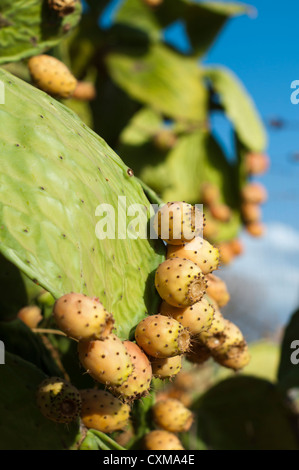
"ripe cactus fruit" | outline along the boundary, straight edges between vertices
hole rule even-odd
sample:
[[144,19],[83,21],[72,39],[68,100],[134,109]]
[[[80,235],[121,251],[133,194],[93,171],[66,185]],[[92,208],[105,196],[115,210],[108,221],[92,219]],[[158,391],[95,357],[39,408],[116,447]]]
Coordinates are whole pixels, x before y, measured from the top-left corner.
[[160,392],[156,397],[156,401],[163,400],[170,398],[173,398],[178,400],[183,403],[183,405],[187,408],[191,406],[193,401],[192,394],[184,391],[184,390],[178,388],[174,385],[171,386],[171,387],[164,392]]
[[241,255],[244,251],[244,247],[242,242],[238,239],[235,239],[230,241],[230,246],[232,251],[235,256],[237,256]]
[[217,304],[213,303],[214,309],[214,315],[212,323],[208,331],[209,335],[213,334],[222,333],[220,332],[224,331],[226,325],[225,320],[218,307],[217,308]]
[[176,377],[174,381],[174,385],[177,389],[181,389],[185,391],[194,391],[196,387],[196,380],[197,374],[192,373],[192,371],[190,371],[182,370]]
[[160,238],[169,244],[178,245],[191,241],[195,236],[202,236],[202,234],[204,223],[204,217],[202,211],[197,206],[193,206],[184,202],[169,202],[159,209],[154,218],[154,227],[157,234]]
[[96,97],[96,89],[94,85],[92,83],[88,82],[78,82],[75,90],[72,96],[72,98],[82,101],[91,101],[95,99]]
[[145,4],[149,5],[147,6],[155,7],[160,5],[161,3],[162,5],[163,0],[143,0]]
[[203,274],[207,274],[213,271],[218,269],[219,261],[219,250],[208,242],[208,241],[200,237],[193,238],[193,240],[186,244],[178,246],[172,245],[168,245],[167,254],[167,258],[181,258],[190,260],[199,266],[203,273]]
[[213,350],[221,345],[225,338],[223,334],[224,330],[226,326],[226,321],[223,317],[220,311],[216,307],[212,324],[209,330],[203,332],[198,335],[198,339],[200,340],[201,344],[207,348],[212,351]]
[[82,400],[82,404],[81,417],[84,424],[87,428],[92,428],[102,432],[109,433],[123,429],[128,423],[130,415],[130,407],[122,402],[107,391],[94,389],[89,389],[85,390],[81,390],[80,392]]
[[115,335],[113,333],[103,340],[88,341],[80,341],[78,344],[78,350],[80,362],[94,379],[104,384],[111,386],[118,386],[124,383],[133,372],[133,366],[128,352],[123,342]]
[[241,207],[241,211],[243,219],[245,223],[250,223],[259,222],[261,219],[261,210],[259,205],[258,204],[250,203],[243,203]]
[[162,315],[154,315],[147,317],[138,324],[135,333],[135,337],[138,344],[147,354],[153,357],[163,358],[172,357],[183,354],[189,349],[190,339],[190,334],[179,322],[174,319],[166,317]]
[[59,16],[63,17],[70,14],[74,12],[76,5],[78,2],[78,0],[48,0],[49,7],[59,13]]
[[228,353],[233,350],[231,349],[235,347],[241,348],[239,347],[244,347],[245,341],[242,333],[238,327],[233,323],[228,320],[224,320],[225,327],[221,334],[221,339],[220,343],[213,348],[213,353],[223,355]]
[[175,434],[166,431],[160,430],[155,430],[145,435],[144,444],[145,450],[184,450],[184,449],[180,441]]
[[247,366],[249,363],[251,358],[247,344],[242,347],[236,348],[228,353],[223,355],[215,355],[214,358],[215,361],[224,367],[226,367],[235,370],[235,371],[240,370]]
[[230,299],[230,295],[227,289],[225,282],[218,277],[212,274],[208,274],[206,278],[207,278],[207,287],[206,291],[208,296],[212,298],[217,304],[220,308],[224,306],[228,303]]
[[174,307],[170,305],[163,301],[160,308],[160,312],[162,315],[169,316],[181,323],[184,327],[189,329],[191,335],[197,335],[203,331],[208,330],[212,324],[214,317],[214,307],[204,297],[198,302],[197,302],[191,306],[180,308]]
[[207,239],[212,239],[217,236],[217,235],[219,231],[219,225],[217,221],[211,217],[207,217],[205,223],[203,230],[203,237]]
[[170,304],[176,307],[182,307],[191,305],[200,300],[205,293],[207,283],[204,275],[199,267],[190,260],[178,258],[171,258],[159,265],[155,275],[155,285],[161,298]]
[[170,129],[164,128],[166,129],[161,129],[154,137],[154,144],[156,148],[162,152],[166,152],[173,148],[176,144],[177,140],[177,138],[174,132]]
[[114,387],[110,390],[124,401],[129,401],[129,402],[147,395],[150,387],[152,376],[152,369],[150,361],[138,345],[130,341],[124,341],[124,345],[128,353],[134,368],[133,372],[124,383],[117,387]]
[[259,153],[248,153],[245,158],[245,168],[246,172],[250,175],[261,175],[263,174],[269,169],[270,163],[269,157],[265,154]]
[[203,203],[209,206],[217,204],[219,202],[220,196],[219,188],[214,184],[207,182],[206,182],[202,184],[201,189],[201,199]]
[[231,218],[232,215],[230,207],[225,204],[215,204],[210,206],[210,211],[214,219],[218,220],[222,222],[228,222]]
[[158,378],[163,379],[174,377],[175,375],[179,373],[182,367],[182,360],[181,356],[176,356],[168,358],[156,358],[151,360],[153,375]]
[[259,204],[263,204],[267,199],[268,197],[266,188],[261,184],[259,183],[250,183],[246,185],[245,185],[241,193],[243,201],[247,203]]
[[152,411],[153,418],[156,424],[163,429],[170,432],[185,432],[189,430],[191,426],[193,421],[193,417],[192,412],[183,405],[179,400],[173,399],[167,399],[165,400],[160,400],[153,406]]
[[80,340],[102,339],[108,336],[112,331],[114,324],[114,320],[111,314],[108,313],[98,299],[88,297],[82,294],[74,293],[69,293],[59,298],[55,303],[53,311],[54,317],[58,327],[71,337]]
[[220,262],[224,265],[228,265],[233,261],[234,257],[235,256],[231,247],[230,243],[224,242],[223,242],[218,245],[218,246],[220,258]]
[[246,224],[246,229],[249,234],[255,237],[260,237],[264,235],[265,233],[265,226],[260,222],[251,222],[253,223]]
[[50,95],[62,98],[69,98],[73,93],[77,85],[77,81],[76,79],[65,65],[65,64],[53,57],[46,55],[39,55],[29,59],[28,64],[29,70],[33,81],[35,85]]
[[36,328],[38,324],[43,318],[41,313],[41,309],[38,307],[33,305],[31,306],[27,306],[19,310],[17,317],[30,328]]
[[38,406],[41,412],[46,418],[59,423],[69,423],[75,420],[79,416],[81,409],[81,399],[79,391],[72,385],[60,377],[53,377],[46,379],[39,385],[36,397]]

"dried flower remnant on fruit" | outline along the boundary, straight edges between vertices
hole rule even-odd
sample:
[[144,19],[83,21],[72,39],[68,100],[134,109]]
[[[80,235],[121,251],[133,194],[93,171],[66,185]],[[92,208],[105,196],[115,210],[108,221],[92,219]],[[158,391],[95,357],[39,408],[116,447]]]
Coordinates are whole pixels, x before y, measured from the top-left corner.
[[72,385],[60,377],[53,377],[46,379],[39,385],[36,396],[38,406],[42,414],[47,418],[58,423],[69,423],[75,420],[79,416],[81,409],[81,399],[79,391]]
[[171,305],[181,308],[187,306],[192,305],[201,299],[204,295],[206,291],[207,283],[206,279],[201,269],[196,264],[189,260],[178,258],[171,258],[160,264],[155,275],[155,286],[161,298]]

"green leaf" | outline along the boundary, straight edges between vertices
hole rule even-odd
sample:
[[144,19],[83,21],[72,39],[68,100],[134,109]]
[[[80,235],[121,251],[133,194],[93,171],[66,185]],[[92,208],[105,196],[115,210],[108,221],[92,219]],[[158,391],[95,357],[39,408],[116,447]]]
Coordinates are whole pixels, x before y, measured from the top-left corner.
[[129,122],[127,126],[121,134],[120,139],[123,145],[137,146],[142,145],[146,143],[156,135],[161,128],[163,124],[163,119],[161,115],[151,108],[143,108],[138,112],[137,112]]
[[0,450],[64,450],[76,447],[79,430],[79,423],[75,422],[68,425],[55,423],[45,418],[38,409],[35,398],[37,387],[46,377],[38,368],[20,358],[9,353],[6,353],[6,364],[0,366],[0,381],[1,385],[0,390]]
[[206,68],[204,74],[210,81],[213,89],[218,95],[220,102],[224,109],[226,115],[231,122],[240,140],[249,150],[259,152],[264,151],[267,145],[267,137],[265,131],[264,126],[252,100],[243,86],[234,74],[226,68]]
[[229,18],[248,13],[250,11],[248,6],[240,3],[226,2],[207,2],[195,3],[189,0],[182,0],[186,5],[185,19],[187,32],[188,33],[193,50],[198,56],[202,56],[209,49]]
[[105,77],[99,76],[96,84],[97,96],[95,100],[91,102],[91,108],[93,115],[94,130],[106,140],[113,148],[116,144],[121,132],[131,118],[139,108],[139,104],[133,100],[109,78]]
[[238,3],[204,2],[200,3],[188,0],[163,0],[162,4],[155,8],[151,8],[140,0],[124,0],[115,17],[115,21],[118,23],[129,25],[144,31],[149,35],[151,41],[157,41],[163,39],[163,32],[164,28],[179,20],[184,21],[194,53],[198,55],[205,53],[221,30],[227,20],[231,17],[250,12],[249,6]]
[[100,450],[97,437],[89,430],[86,435],[80,446],[79,450]]
[[[119,207],[119,196],[124,196],[127,208],[132,204],[139,204],[146,222],[151,218],[150,206],[139,183],[131,175],[126,166],[107,144],[84,124],[75,114],[47,95],[5,72],[0,70],[0,79],[4,82],[6,90],[6,104],[0,106],[0,122],[5,131],[1,136],[0,145],[1,182],[0,191],[0,251],[30,277],[52,294],[55,298],[72,291],[98,297],[115,317],[117,332],[122,338],[127,338],[130,331],[155,304],[158,298],[151,275],[164,258],[164,246],[159,240],[133,239],[136,234],[130,226],[135,216],[125,217],[126,239],[117,237],[118,217],[125,213]],[[98,240],[96,229],[99,218],[95,211],[100,204],[109,204],[115,210],[116,226],[116,239]]]
[[186,119],[192,121],[199,122],[205,119],[207,101],[206,90],[202,81],[202,74],[195,60],[181,56],[162,44],[153,44],[145,54],[138,55],[113,52],[108,55],[106,60],[109,71],[113,80],[134,99],[148,105],[172,118]]
[[27,305],[28,301],[28,297],[22,276],[18,268],[7,260],[4,256],[0,255],[0,318],[3,320],[7,320],[14,319],[21,308]]
[[293,428],[296,418],[287,406],[284,397],[272,383],[251,376],[241,376],[228,379],[218,384],[209,390],[197,402],[195,408],[196,413],[195,424],[199,437],[211,448],[215,450],[298,450],[299,448],[296,436]]
[[31,331],[21,320],[17,319],[10,322],[0,322],[0,339],[4,342],[6,351],[19,356],[25,360],[35,365],[47,375],[52,376],[62,376],[62,372],[54,361],[50,353],[39,336]]
[[93,429],[89,430],[95,437],[96,435],[98,445],[101,450],[127,450],[118,444],[112,439],[104,433]]
[[18,312],[21,308],[34,303],[39,295],[43,292],[42,288],[34,283],[12,263],[1,254],[0,255],[0,320],[8,321],[15,319]]
[[294,355],[294,359],[297,360],[298,356],[295,351],[299,349],[299,344],[294,343],[292,348],[292,343],[299,340],[299,310],[297,310],[292,316],[288,325],[285,330],[283,339],[281,347],[281,353],[280,360],[277,377],[278,379],[279,387],[286,391],[290,389],[299,387],[299,375],[298,364],[293,364],[291,360],[292,353]]
[[206,444],[200,439],[196,433],[196,429],[195,431],[192,427],[191,430],[187,432],[181,433],[179,436],[181,442],[182,442],[184,449],[189,450],[209,450]]
[[134,406],[132,410],[132,418],[133,424],[135,431],[134,436],[127,445],[127,449],[140,449],[143,439],[145,434],[151,431],[153,426],[152,409],[155,402],[155,393],[152,391],[149,395],[139,400],[135,401]]
[[71,14],[64,17],[60,18],[57,13],[48,7],[48,3],[40,0],[6,0],[2,0],[0,6],[0,64],[16,61],[38,54],[56,45],[70,30],[76,26],[80,19],[81,15],[81,2],[78,2],[75,11]]
[[161,38],[161,26],[157,17],[154,9],[149,8],[143,0],[125,0],[121,5],[117,12],[115,16],[115,24],[121,23],[120,24],[128,25],[137,29],[143,30],[147,32],[152,40]]

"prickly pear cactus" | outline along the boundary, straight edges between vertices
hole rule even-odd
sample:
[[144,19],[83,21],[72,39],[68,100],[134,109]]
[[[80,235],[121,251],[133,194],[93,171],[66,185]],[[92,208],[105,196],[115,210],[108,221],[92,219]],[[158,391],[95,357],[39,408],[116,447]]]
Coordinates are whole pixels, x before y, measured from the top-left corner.
[[12,2],[9,0],[2,0],[0,4],[0,64],[16,61],[35,55],[45,50],[54,46],[71,30],[76,26],[81,16],[81,2],[77,2],[74,12],[62,19],[55,11],[51,11],[46,1],[40,0],[16,0]]
[[[114,314],[118,334],[126,338],[131,328],[140,321],[149,309],[154,311],[157,298],[153,284],[147,280],[165,256],[162,243],[140,238],[134,239],[134,219],[139,215],[133,213],[128,219],[121,205],[140,204],[145,225],[150,217],[150,205],[142,189],[130,170],[99,136],[95,134],[72,112],[45,94],[2,70],[0,76],[5,86],[5,104],[0,106],[0,124],[6,130],[2,137],[0,145],[1,176],[0,203],[1,228],[0,232],[1,252],[31,278],[57,297],[72,291],[98,297],[107,310]],[[100,204],[108,204],[115,215],[115,226],[117,232],[119,220],[125,225],[123,236],[127,239],[119,239],[116,231],[115,238],[97,239],[96,228],[102,217]]]

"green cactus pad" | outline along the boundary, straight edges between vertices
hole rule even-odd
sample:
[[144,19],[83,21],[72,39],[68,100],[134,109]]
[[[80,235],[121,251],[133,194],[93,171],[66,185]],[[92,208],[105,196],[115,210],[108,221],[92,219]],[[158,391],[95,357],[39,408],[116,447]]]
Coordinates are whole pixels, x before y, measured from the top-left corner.
[[1,255],[0,256],[0,320],[11,320],[15,318],[18,311],[28,303],[28,297],[22,276],[18,268]]
[[264,152],[267,145],[267,137],[263,123],[259,115],[251,98],[237,77],[229,70],[223,67],[219,68],[207,68],[204,73],[211,82],[212,87],[219,96],[220,102],[224,109],[227,116],[231,121],[240,141],[250,150],[258,152]]
[[52,376],[62,376],[62,373],[55,362],[49,351],[44,344],[42,339],[39,334],[33,333],[29,327],[17,318],[16,320],[8,322],[0,321],[0,340],[4,342],[6,351],[19,356],[25,360],[35,365],[47,375]]
[[16,61],[38,54],[54,46],[72,29],[76,26],[81,16],[81,2],[78,2],[75,11],[62,19],[58,16],[56,12],[49,9],[46,1],[36,0],[2,0],[0,4],[0,64]]
[[36,391],[38,386],[46,377],[37,367],[10,353],[6,353],[6,364],[0,366],[0,413],[1,417],[0,424],[0,450],[64,450],[76,447],[76,443],[78,439],[79,423],[73,423],[67,426],[53,422],[45,418],[41,413],[36,404]]
[[296,417],[286,403],[286,398],[271,382],[250,376],[241,376],[228,379],[218,384],[206,392],[197,402],[194,406],[199,437],[212,449],[217,450],[298,450],[298,443],[295,432]]
[[[0,251],[29,277],[42,286],[56,298],[71,291],[98,297],[108,310],[114,315],[118,334],[125,338],[133,326],[139,322],[152,307],[157,298],[153,282],[149,282],[149,276],[164,259],[164,247],[158,240],[130,239],[127,234],[135,235],[132,226],[135,216],[129,216],[125,219],[126,239],[118,239],[117,230],[119,195],[126,199],[127,208],[132,204],[140,204],[145,215],[145,221],[150,219],[150,207],[142,188],[129,169],[101,138],[92,131],[71,111],[45,94],[2,70],[0,76],[5,86],[5,105],[0,105],[0,121],[2,130],[0,141],[1,186],[0,193]],[[95,214],[100,203],[109,204],[115,209],[116,221],[116,238],[99,240],[96,234],[96,227],[101,218]]]
[[179,55],[163,44],[152,44],[144,55],[137,56],[128,50],[127,53],[121,52],[113,52],[107,56],[107,66],[113,80],[134,99],[151,106],[172,118],[186,119],[196,122],[204,121],[207,104],[207,95],[202,78],[202,73],[197,64],[193,59]]

